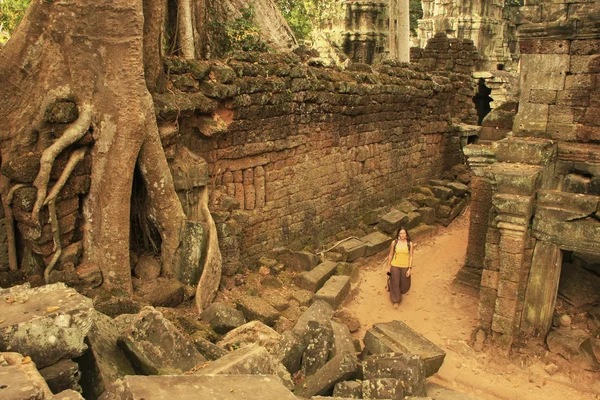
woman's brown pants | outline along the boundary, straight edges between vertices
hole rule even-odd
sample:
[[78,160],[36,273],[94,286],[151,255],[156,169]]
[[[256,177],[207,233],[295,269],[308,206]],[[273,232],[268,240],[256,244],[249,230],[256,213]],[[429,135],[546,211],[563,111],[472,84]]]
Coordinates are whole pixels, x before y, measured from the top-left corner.
[[390,291],[390,298],[393,304],[400,303],[402,299],[402,295],[407,293],[410,289],[411,285],[411,276],[407,277],[406,274],[409,268],[401,268],[392,266],[390,269],[391,273],[389,289]]

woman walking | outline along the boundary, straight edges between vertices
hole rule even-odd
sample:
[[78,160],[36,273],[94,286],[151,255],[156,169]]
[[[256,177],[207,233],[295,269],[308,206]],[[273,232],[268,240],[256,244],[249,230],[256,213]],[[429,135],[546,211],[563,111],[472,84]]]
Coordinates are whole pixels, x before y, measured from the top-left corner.
[[387,272],[390,277],[389,282],[389,286],[390,298],[393,304],[394,309],[397,309],[402,299],[402,295],[407,293],[410,289],[413,258],[414,245],[411,241],[409,236],[407,230],[401,227],[397,232],[395,240],[391,242],[387,263]]

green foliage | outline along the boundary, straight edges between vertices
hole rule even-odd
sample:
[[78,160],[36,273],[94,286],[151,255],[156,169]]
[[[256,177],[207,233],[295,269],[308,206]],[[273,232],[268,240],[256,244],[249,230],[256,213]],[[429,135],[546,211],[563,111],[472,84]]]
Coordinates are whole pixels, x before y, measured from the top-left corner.
[[275,0],[278,6],[293,32],[297,40],[310,40],[313,29],[313,22],[316,18],[317,14],[317,4],[318,0]]
[[423,17],[423,12],[421,0],[410,0],[409,5],[410,27],[410,31],[415,35],[417,34],[418,24],[418,20]]
[[523,5],[523,1],[521,0],[506,0],[506,5],[509,6],[521,6]]
[[252,5],[247,8],[241,8],[240,11],[242,15],[234,20],[227,21],[224,23],[212,21],[211,26],[212,30],[216,32],[224,52],[227,53],[237,50],[250,51],[260,51],[264,52],[269,50],[267,45],[260,36],[260,27],[255,22],[255,13],[254,8]]
[[31,0],[0,0],[0,43],[6,42],[14,31],[22,18]]

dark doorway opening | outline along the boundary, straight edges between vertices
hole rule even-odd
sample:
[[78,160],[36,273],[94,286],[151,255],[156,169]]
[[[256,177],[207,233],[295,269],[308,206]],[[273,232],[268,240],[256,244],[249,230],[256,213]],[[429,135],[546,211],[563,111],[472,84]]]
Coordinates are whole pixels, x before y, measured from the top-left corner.
[[482,122],[485,117],[491,110],[490,103],[494,100],[490,97],[491,89],[486,86],[484,78],[480,78],[478,82],[478,90],[476,94],[473,98],[476,107],[478,118],[478,125],[482,125]]

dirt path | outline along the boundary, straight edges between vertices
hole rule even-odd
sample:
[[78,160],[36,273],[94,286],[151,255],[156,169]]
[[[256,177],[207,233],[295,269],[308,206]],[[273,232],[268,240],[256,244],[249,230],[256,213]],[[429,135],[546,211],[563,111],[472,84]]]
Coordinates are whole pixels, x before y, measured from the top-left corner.
[[362,326],[356,337],[364,338],[364,333],[375,323],[399,319],[446,351],[447,355],[440,371],[429,381],[485,399],[503,399],[507,400],[534,399],[555,400],[564,399],[575,400],[600,399],[600,375],[582,371],[574,371],[561,364],[561,370],[550,376],[544,369],[548,356],[540,345],[531,345],[508,358],[491,354],[489,347],[482,352],[475,352],[468,344],[471,335],[477,324],[477,294],[451,283],[464,262],[468,235],[468,213],[456,219],[448,228],[440,228],[434,238],[416,240],[415,261],[411,291],[405,296],[398,310],[393,309],[385,288],[385,266],[380,263],[384,256],[383,252],[370,258],[361,269],[359,280],[359,292],[347,306],[359,319]]

